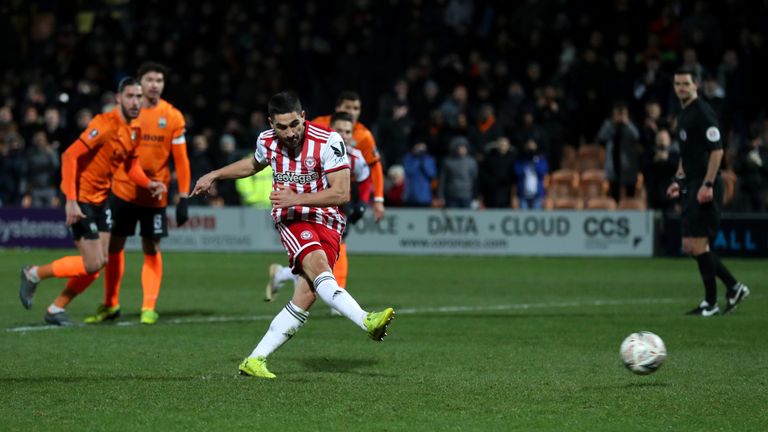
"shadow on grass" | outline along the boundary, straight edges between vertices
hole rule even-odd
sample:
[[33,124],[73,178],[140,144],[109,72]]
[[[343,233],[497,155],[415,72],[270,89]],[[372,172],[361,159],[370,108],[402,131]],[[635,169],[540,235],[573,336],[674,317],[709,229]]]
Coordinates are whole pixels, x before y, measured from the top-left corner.
[[653,388],[664,388],[671,387],[671,384],[666,382],[652,381],[645,381],[643,382],[633,382],[621,384],[610,385],[606,385],[588,386],[582,387],[582,390],[593,391],[616,390],[636,389]]
[[448,319],[452,321],[486,319],[499,319],[503,320],[516,319],[538,319],[543,318],[550,319],[554,318],[556,319],[561,318],[592,319],[596,317],[638,317],[661,316],[668,316],[668,314],[660,313],[638,313],[634,314],[617,311],[607,311],[603,313],[587,312],[530,312],[526,310],[516,310],[507,312],[477,313],[437,313],[414,316],[419,319]]
[[368,372],[369,368],[380,363],[380,361],[375,359],[359,359],[339,358],[315,357],[313,358],[303,358],[296,361],[303,367],[304,371],[311,373],[328,373],[351,374],[375,377],[396,376],[378,373],[374,369]]
[[[209,310],[164,310],[160,309],[160,319],[173,319],[191,317],[202,317],[213,316],[217,314],[215,311]],[[140,318],[140,310],[135,312],[127,313],[122,313],[121,318],[130,319],[136,319]]]

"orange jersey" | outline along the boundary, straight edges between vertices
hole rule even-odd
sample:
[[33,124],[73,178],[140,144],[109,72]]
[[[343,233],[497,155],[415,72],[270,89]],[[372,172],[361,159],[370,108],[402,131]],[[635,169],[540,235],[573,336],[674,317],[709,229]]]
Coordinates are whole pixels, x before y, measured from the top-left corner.
[[[156,106],[147,108],[143,106],[138,117],[131,124],[141,131],[137,153],[141,167],[149,178],[163,182],[169,189],[171,177],[169,166],[170,157],[173,152],[180,193],[189,193],[189,161],[186,154],[185,127],[185,121],[180,111],[161,98]],[[112,188],[112,192],[121,199],[144,207],[165,207],[167,203],[167,194],[160,200],[152,197],[149,190],[140,187],[130,179],[124,167],[120,167],[115,174]],[[185,178],[182,173],[187,173]]]
[[[138,132],[123,120],[118,111],[119,106],[109,112],[95,116],[77,140],[88,148],[88,152],[76,160],[77,165],[74,191],[68,190],[70,188],[62,182],[62,190],[68,198],[74,198],[80,202],[100,205],[107,199],[114,173],[118,168],[122,169],[124,163],[128,158],[136,157],[135,152]],[[72,197],[74,192],[77,197]]]
[[[380,158],[373,135],[369,129],[358,121],[353,128],[352,137],[355,142],[354,147],[358,149],[362,154],[365,160],[372,169],[371,179],[373,183],[374,196],[378,198],[383,198],[383,191],[384,187],[383,176],[381,173]],[[331,115],[316,117],[311,122],[330,128],[330,121]],[[379,164],[378,168],[373,166]]]

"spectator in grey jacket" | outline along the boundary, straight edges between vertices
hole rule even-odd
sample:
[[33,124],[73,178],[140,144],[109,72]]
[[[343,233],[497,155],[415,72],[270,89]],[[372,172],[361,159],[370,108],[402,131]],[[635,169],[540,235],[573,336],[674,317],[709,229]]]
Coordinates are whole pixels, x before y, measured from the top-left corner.
[[476,160],[468,154],[469,146],[468,140],[462,136],[457,136],[450,141],[450,155],[445,158],[440,175],[438,187],[438,198],[449,208],[470,208],[476,196],[478,169]]
[[610,186],[610,195],[618,202],[622,196],[621,191],[624,187],[627,196],[631,197],[635,196],[635,187],[638,175],[640,154],[639,143],[640,134],[637,128],[630,119],[627,104],[618,101],[613,108],[611,118],[605,120],[597,135],[597,141],[606,148],[605,174]]
[[57,177],[56,175],[59,170],[60,162],[58,154],[49,141],[47,134],[44,130],[38,130],[32,134],[32,145],[25,154],[25,168],[26,174],[23,189],[24,196],[22,202],[23,207],[55,207],[59,205]]

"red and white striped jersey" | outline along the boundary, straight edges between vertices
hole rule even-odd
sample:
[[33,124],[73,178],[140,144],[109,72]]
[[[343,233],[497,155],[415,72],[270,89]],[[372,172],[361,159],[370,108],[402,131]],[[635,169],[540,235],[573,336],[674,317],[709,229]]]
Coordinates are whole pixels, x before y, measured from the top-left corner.
[[347,150],[351,168],[351,174],[350,172],[351,181],[359,183],[364,181],[370,177],[370,169],[361,151],[354,147],[348,146]]
[[360,150],[352,146],[347,147],[351,170],[350,182],[357,185],[358,194],[358,198],[368,205],[370,203],[372,187],[371,172],[370,168]]
[[[263,132],[259,135],[254,156],[259,164],[270,164],[273,170],[273,191],[280,185],[289,187],[298,194],[319,192],[328,188],[327,174],[350,168],[346,148],[340,135],[329,129],[306,121],[304,141],[300,151],[294,151],[280,143],[272,129]],[[344,217],[337,207],[318,207],[296,206],[285,209],[273,208],[271,213],[275,223],[297,220],[320,224],[343,234],[346,222]]]

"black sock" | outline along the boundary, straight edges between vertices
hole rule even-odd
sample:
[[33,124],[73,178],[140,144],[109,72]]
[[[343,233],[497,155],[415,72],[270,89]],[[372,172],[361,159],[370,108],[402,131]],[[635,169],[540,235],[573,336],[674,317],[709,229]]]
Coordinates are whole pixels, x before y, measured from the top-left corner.
[[708,254],[711,255],[716,275],[726,286],[729,292],[738,283],[733,276],[727,268],[723,264],[720,259],[720,257],[713,252],[709,251]]
[[708,252],[695,256],[699,270],[705,289],[705,299],[710,306],[715,306],[717,299],[717,293],[715,273],[715,266],[710,253]]

